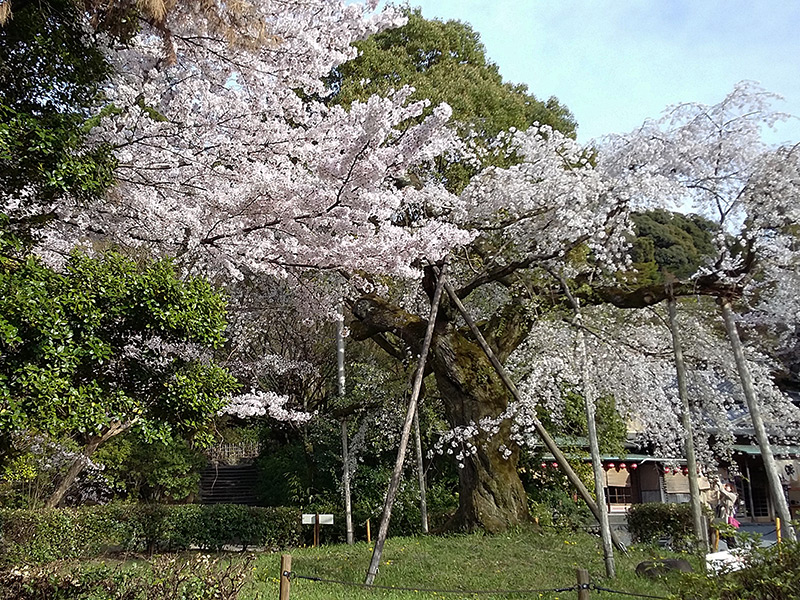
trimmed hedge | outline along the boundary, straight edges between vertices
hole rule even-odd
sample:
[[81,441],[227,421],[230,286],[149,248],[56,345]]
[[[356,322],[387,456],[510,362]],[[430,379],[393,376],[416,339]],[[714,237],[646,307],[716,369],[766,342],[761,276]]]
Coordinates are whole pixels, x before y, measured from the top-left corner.
[[301,545],[300,515],[298,509],[279,507],[262,508],[237,505],[113,505],[62,509],[20,510],[0,509],[0,559],[4,562],[39,562],[75,558],[91,558],[115,550],[137,552],[178,551],[196,547],[217,552],[226,546],[237,546],[245,549],[249,546],[280,548]]
[[643,503],[630,506],[627,517],[628,529],[634,541],[641,543],[655,543],[662,539],[670,539],[674,550],[690,549],[696,541],[693,530],[693,520],[690,503]]

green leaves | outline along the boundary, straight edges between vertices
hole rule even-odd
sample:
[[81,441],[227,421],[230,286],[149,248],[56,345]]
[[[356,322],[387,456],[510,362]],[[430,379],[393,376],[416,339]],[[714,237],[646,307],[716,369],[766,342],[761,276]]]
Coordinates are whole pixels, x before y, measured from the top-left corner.
[[207,281],[197,278],[179,279],[170,261],[139,264],[113,250],[95,258],[75,251],[69,258],[63,273],[53,271],[32,257],[0,259],[0,430],[4,435],[16,430],[31,429],[82,440],[101,434],[115,424],[136,422],[154,438],[167,437],[173,429],[184,434],[202,430],[237,385],[232,376],[205,357],[206,350],[222,344],[225,325],[225,301]]
[[[536,121],[568,134],[574,133],[575,123],[570,111],[553,98],[543,102],[534,97],[524,85],[516,85],[503,81],[497,66],[488,60],[479,34],[467,24],[456,21],[425,20],[418,9],[407,13],[408,23],[402,27],[385,31],[356,44],[359,50],[359,57],[342,65],[328,79],[335,93],[330,100],[348,107],[355,101],[364,101],[372,94],[385,94],[409,84],[416,89],[411,100],[429,99],[431,103],[423,114],[427,116],[440,103],[447,102],[453,108],[452,123],[464,140],[485,148],[487,143],[501,132],[514,128],[525,130]],[[475,173],[475,167],[465,162],[441,159],[437,167],[449,190],[459,193]],[[509,166],[508,157],[489,152],[482,159],[483,165]]]

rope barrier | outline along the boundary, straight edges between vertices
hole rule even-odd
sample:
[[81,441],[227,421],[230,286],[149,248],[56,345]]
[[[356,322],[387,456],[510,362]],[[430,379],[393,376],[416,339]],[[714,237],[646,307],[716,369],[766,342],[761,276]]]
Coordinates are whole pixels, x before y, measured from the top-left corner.
[[442,594],[483,595],[522,595],[552,593],[560,593],[579,590],[579,586],[575,585],[561,588],[506,590],[499,589],[495,590],[464,590],[398,586],[372,585],[318,577],[301,575],[294,572],[284,572],[283,576],[291,579],[300,579],[318,582],[338,584],[340,585],[365,589],[417,592],[422,592]]
[[666,597],[635,593],[616,590],[606,588],[592,584],[591,589],[601,592],[605,592],[635,597],[646,598],[661,600],[670,600]]

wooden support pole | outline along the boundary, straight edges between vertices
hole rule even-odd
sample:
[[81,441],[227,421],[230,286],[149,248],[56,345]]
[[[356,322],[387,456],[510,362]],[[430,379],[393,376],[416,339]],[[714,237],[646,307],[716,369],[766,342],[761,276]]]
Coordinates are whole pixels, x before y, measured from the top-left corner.
[[[600,511],[593,497],[569,463],[563,453],[535,415],[532,419],[535,430],[546,447],[593,514],[599,523],[602,518]],[[522,402],[519,392],[503,366],[493,352],[451,285],[446,281],[444,286],[453,303],[457,307],[480,346],[489,359],[498,375],[517,401]],[[613,529],[610,533],[615,547],[623,553],[627,553],[627,548]]]
[[320,538],[320,517],[319,513],[315,513],[314,532],[314,538],[313,545],[315,548],[319,546]]
[[796,535],[792,525],[790,513],[778,472],[761,412],[761,408],[747,363],[740,337],[737,330],[729,299],[719,297],[718,302],[734,356],[742,388],[767,476],[769,492],[774,508],[782,520],[782,527],[787,538],[792,541],[796,541]]
[[292,563],[291,555],[287,554],[281,554],[280,573],[280,583],[279,600],[289,600],[290,596],[290,587],[291,561]]
[[370,519],[366,519],[366,533],[367,543],[371,543],[371,528]]
[[604,481],[607,477],[602,466],[596,422],[596,410],[594,384],[590,375],[589,362],[583,332],[583,316],[578,299],[574,297],[565,278],[559,275],[560,283],[572,306],[574,314],[573,322],[577,327],[577,344],[581,362],[582,393],[584,400],[584,406],[587,422],[587,429],[592,467],[595,485],[595,496],[599,513],[599,520],[607,577],[613,579],[616,575],[610,524],[607,505],[604,496]]
[[426,492],[426,487],[424,466],[421,436],[421,432],[419,422],[419,408],[414,414],[414,431],[416,455],[417,468],[420,496],[420,512],[422,532],[425,534],[429,533]]
[[781,521],[780,517],[776,517],[775,521],[776,523],[776,541],[780,551],[781,540],[782,542],[781,525]]
[[590,583],[589,572],[585,569],[579,568],[576,572],[577,576],[578,592],[578,600],[589,600],[590,596],[589,583]]
[[669,322],[669,327],[671,331],[678,386],[679,397],[681,401],[681,420],[685,435],[684,444],[684,453],[687,463],[690,494],[690,501],[693,523],[694,533],[704,551],[708,551],[707,531],[703,523],[702,507],[700,495],[699,480],[699,470],[697,465],[690,403],[689,402],[686,370],[677,322],[677,308],[675,298],[671,296],[668,300]]
[[417,409],[417,403],[420,393],[425,372],[425,366],[433,335],[434,328],[445,281],[448,258],[444,263],[438,274],[438,279],[433,297],[431,301],[431,309],[424,339],[421,348],[411,394],[403,427],[395,464],[386,497],[378,533],[371,561],[366,576],[365,585],[372,585],[377,574],[380,561],[387,536],[394,501],[401,482],[404,461],[413,423],[413,417]]

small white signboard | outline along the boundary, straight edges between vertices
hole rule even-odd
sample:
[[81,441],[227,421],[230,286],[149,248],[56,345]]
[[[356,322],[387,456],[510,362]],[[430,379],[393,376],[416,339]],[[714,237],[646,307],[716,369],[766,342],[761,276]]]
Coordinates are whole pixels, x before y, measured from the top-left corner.
[[[330,525],[334,524],[333,514],[319,514],[319,525]],[[315,514],[302,514],[302,524],[315,524],[317,515]]]

